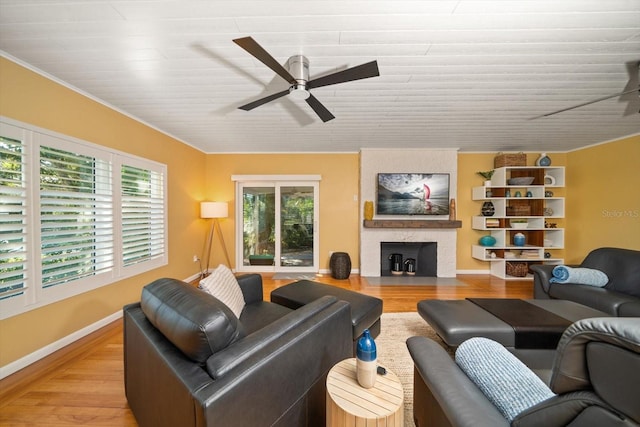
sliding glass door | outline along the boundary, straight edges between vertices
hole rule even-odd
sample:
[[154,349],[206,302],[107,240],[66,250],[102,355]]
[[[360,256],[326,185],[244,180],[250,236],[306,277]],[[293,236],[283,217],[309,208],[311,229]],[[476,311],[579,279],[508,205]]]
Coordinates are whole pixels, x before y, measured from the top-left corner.
[[319,244],[317,236],[318,222],[318,181],[294,181],[281,177],[270,181],[242,180],[237,183],[237,199],[239,203],[236,220],[238,225],[236,264],[238,271],[318,272],[318,250]]

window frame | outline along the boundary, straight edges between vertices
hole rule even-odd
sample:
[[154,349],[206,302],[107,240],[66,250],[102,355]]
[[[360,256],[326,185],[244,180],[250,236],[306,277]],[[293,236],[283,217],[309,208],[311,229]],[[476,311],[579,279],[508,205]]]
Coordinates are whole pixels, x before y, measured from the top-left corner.
[[[5,319],[71,297],[82,294],[136,275],[168,264],[168,220],[167,166],[161,163],[133,155],[8,118],[0,116],[0,135],[15,139],[17,134],[24,147],[22,155],[24,169],[23,173],[26,196],[24,204],[25,219],[24,230],[27,249],[24,292],[9,298],[0,300],[0,319]],[[109,166],[108,184],[111,188],[111,227],[113,231],[113,267],[97,274],[75,279],[55,286],[43,287],[42,278],[41,248],[40,181],[40,146],[43,146],[89,156],[107,161]],[[161,222],[162,250],[159,255],[140,262],[125,266],[123,260],[122,211],[121,183],[122,179],[122,165],[131,166],[159,174],[162,180],[161,187]]]

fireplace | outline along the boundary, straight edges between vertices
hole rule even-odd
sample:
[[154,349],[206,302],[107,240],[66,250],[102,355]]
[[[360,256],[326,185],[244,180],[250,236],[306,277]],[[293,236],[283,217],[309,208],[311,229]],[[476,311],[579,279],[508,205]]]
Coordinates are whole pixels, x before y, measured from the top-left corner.
[[[363,223],[360,229],[360,275],[366,277],[380,277],[382,268],[389,268],[389,259],[381,254],[381,242],[416,243],[436,243],[435,270],[432,274],[438,277],[456,277],[456,248],[457,230],[452,228],[410,227],[405,226],[377,228],[366,227]],[[360,155],[360,194],[362,203],[376,200],[377,173],[420,173],[429,172],[450,174],[450,198],[456,198],[457,190],[457,150],[398,149],[389,149],[363,148]],[[430,218],[411,216],[386,216],[382,218],[374,213],[374,220],[421,220],[425,222],[433,220],[444,220],[449,218]],[[421,261],[418,271],[425,267]],[[410,256],[418,261],[416,256]]]
[[[401,254],[404,264],[409,258],[415,261],[415,276],[430,277],[437,277],[437,242],[380,242],[380,276],[387,276],[395,275],[398,273],[392,271],[392,267],[390,258],[392,254]],[[405,267],[405,274],[407,274]]]

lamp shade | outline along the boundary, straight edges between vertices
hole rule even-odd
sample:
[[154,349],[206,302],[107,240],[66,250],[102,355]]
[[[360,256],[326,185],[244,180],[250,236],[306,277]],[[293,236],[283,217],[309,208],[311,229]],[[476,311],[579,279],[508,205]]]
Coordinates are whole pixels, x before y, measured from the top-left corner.
[[200,218],[224,218],[228,217],[228,206],[227,202],[201,202],[200,207]]

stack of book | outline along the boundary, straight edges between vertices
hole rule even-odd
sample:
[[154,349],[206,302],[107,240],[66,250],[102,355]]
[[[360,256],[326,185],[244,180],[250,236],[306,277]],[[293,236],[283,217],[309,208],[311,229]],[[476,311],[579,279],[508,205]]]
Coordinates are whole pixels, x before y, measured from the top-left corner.
[[495,218],[486,218],[485,221],[486,228],[500,228],[499,219]]
[[539,258],[538,250],[532,249],[528,250],[522,250],[520,256],[520,258],[534,259]]

